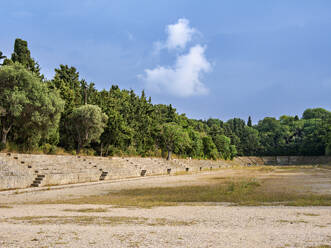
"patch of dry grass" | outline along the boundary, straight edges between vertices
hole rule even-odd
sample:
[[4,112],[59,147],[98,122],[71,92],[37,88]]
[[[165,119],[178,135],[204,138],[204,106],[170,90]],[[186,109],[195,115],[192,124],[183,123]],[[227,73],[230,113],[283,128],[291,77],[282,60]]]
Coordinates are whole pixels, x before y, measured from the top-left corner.
[[[314,183],[320,185],[320,178],[331,177],[331,173],[324,171],[323,175],[314,173],[319,169],[312,166],[253,166],[251,167],[221,168],[217,174],[212,174],[201,177],[201,176],[186,185],[177,186],[157,187],[127,189],[112,191],[107,194],[60,200],[39,202],[46,204],[88,204],[111,205],[114,207],[140,207],[147,208],[160,206],[189,205],[199,205],[228,203],[236,205],[246,205],[250,206],[269,205],[308,206],[331,206],[331,194],[324,194],[323,190],[318,194],[312,192]],[[180,172],[186,174],[190,174],[190,172]]]
[[320,214],[310,213],[297,213],[297,215],[311,216],[312,217],[320,216]]
[[102,212],[106,212],[109,210],[106,208],[83,208],[81,209],[65,209],[62,211],[71,212],[87,213]]
[[320,245],[316,246],[311,246],[307,248],[331,248],[331,245]]
[[274,186],[266,180],[260,180],[253,178],[234,178],[225,180],[221,177],[220,182],[216,182],[205,185],[198,185],[171,187],[161,187],[145,188],[129,189],[117,191],[104,195],[88,196],[75,199],[41,202],[48,204],[87,204],[110,205],[121,207],[133,206],[146,208],[160,206],[172,206],[180,204],[194,204],[196,205],[208,203],[231,203],[237,205],[248,205],[252,206],[265,205],[311,206],[331,206],[331,195],[302,194],[286,190],[278,185]]
[[308,222],[304,220],[278,220],[277,222],[281,223],[292,224],[298,224],[302,223],[307,224]]
[[150,219],[141,217],[114,216],[113,216],[27,216],[23,217],[15,217],[6,219],[7,222],[21,223],[21,222],[29,224],[36,225],[54,224],[59,225],[66,224],[89,225],[117,225],[126,224],[137,225],[160,226],[186,226],[195,224],[194,221],[187,222],[187,221],[174,220],[163,218]]
[[6,205],[0,205],[0,208],[14,208],[12,206]]

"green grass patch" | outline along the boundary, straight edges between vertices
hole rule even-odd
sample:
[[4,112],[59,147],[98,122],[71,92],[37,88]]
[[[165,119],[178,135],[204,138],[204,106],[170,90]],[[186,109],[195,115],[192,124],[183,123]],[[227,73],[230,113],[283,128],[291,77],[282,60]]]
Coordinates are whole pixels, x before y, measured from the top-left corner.
[[144,188],[130,189],[111,192],[105,195],[88,196],[74,199],[40,202],[47,204],[87,204],[110,205],[118,207],[140,207],[147,208],[160,206],[191,205],[198,205],[226,203],[230,203],[236,205],[249,206],[272,205],[301,206],[331,206],[331,195],[301,194],[282,189],[275,187],[266,181],[259,180],[252,178],[246,179],[237,179],[221,180],[205,185],[198,185],[171,187],[162,187]]

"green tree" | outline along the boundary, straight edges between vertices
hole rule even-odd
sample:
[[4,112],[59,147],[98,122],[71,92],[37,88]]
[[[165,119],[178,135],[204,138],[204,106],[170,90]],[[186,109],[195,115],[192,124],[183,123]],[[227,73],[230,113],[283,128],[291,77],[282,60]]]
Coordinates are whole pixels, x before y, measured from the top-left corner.
[[210,136],[206,136],[202,138],[204,150],[204,154],[206,158],[218,159],[218,152],[216,147],[211,137]]
[[237,151],[236,146],[232,145],[230,146],[231,154],[231,159],[230,157],[231,160],[235,157],[237,156]]
[[331,112],[326,110],[322,108],[314,108],[312,109],[306,109],[303,114],[303,119],[330,119],[331,117]]
[[98,142],[100,137],[103,132],[107,122],[108,118],[106,114],[102,113],[100,107],[93,105],[84,105],[74,109],[72,113],[70,114],[69,118],[71,126],[71,130],[77,145],[77,154],[79,154],[81,148],[89,144],[93,141]]
[[286,143],[286,127],[282,126],[280,121],[272,117],[265,117],[263,120],[259,121],[257,126],[256,127],[259,132],[259,139],[261,144],[260,151],[260,155],[279,155],[281,151]]
[[253,156],[251,155],[256,155],[259,149],[260,145],[259,136],[259,132],[255,129],[254,128],[249,126],[245,126],[244,128],[243,135],[241,139],[243,152],[244,155]]
[[251,116],[249,116],[247,124],[247,126],[252,127],[252,123]]
[[113,85],[109,91],[103,90],[98,93],[97,104],[108,117],[108,122],[105,128],[104,132],[101,137],[101,144],[105,151],[103,153],[106,155],[114,153],[114,150],[126,151],[133,142],[134,132],[134,128],[130,127],[128,118],[133,117],[127,115],[129,102],[129,95],[127,91],[121,91],[117,85]]
[[245,130],[246,124],[245,126],[245,121],[239,118],[235,118],[228,120],[225,124],[225,135],[230,138],[231,138],[231,144],[235,145],[239,155],[244,155],[244,143],[242,142],[244,139],[245,134]]
[[328,130],[323,124],[322,120],[320,119],[309,119],[304,121],[304,123],[302,131],[302,140],[300,144],[300,150],[299,150],[302,155],[314,156],[321,155],[325,155],[326,148],[327,146],[327,142],[326,138],[328,134]]
[[214,142],[220,154],[220,157],[226,160],[229,159],[231,159],[232,155],[231,154],[231,139],[227,137],[224,135],[217,135],[214,140]]
[[75,142],[71,133],[69,121],[69,116],[72,112],[74,108],[81,106],[84,102],[84,98],[82,94],[83,92],[81,86],[86,85],[84,80],[82,84],[79,78],[79,73],[75,67],[70,67],[67,65],[62,65],[61,63],[60,68],[55,68],[55,75],[53,80],[49,82],[49,87],[56,89],[59,91],[61,97],[65,102],[64,111],[62,114],[60,122],[60,145],[65,148],[69,150],[75,146]]
[[184,150],[189,145],[190,141],[188,134],[182,128],[182,127],[175,123],[171,122],[170,123],[166,123],[162,125],[161,132],[161,146],[165,149],[166,149],[168,153],[167,160],[171,160],[172,153],[175,152],[175,153],[179,151]]
[[14,51],[11,57],[11,59],[14,63],[17,62],[21,64],[26,68],[34,73],[40,77],[43,78],[43,77],[40,73],[40,69],[39,65],[31,56],[30,50],[28,49],[28,45],[27,41],[17,38],[15,41],[14,47]]
[[[82,95],[81,83],[79,80],[79,73],[75,67],[70,67],[67,65],[63,65],[61,64],[59,69],[55,69],[55,74],[54,78],[51,83],[52,87],[54,87],[59,90],[62,99],[64,99],[66,103],[65,108],[65,112],[69,112],[74,108],[79,106],[83,104],[84,102]],[[85,81],[82,84],[84,88],[86,83]]]
[[40,78],[26,69],[21,64],[15,63],[12,65],[7,65],[0,67],[0,97],[1,115],[0,117],[2,129],[2,143],[6,144],[7,140],[7,136],[11,129],[14,127],[23,144],[34,145],[43,137],[47,137],[50,130],[58,125],[60,114],[63,110],[63,102],[56,91],[50,90],[45,83],[41,82]]
[[188,129],[188,133],[191,140],[191,146],[188,147],[188,151],[187,153],[190,157],[197,158],[202,158],[204,154],[203,147],[202,137],[203,135],[197,131],[193,130],[192,127],[189,127]]

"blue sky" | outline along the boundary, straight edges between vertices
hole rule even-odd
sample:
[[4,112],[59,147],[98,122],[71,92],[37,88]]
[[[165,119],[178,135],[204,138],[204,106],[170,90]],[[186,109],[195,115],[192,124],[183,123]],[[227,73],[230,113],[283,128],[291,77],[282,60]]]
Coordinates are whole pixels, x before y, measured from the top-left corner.
[[113,84],[117,84],[122,88],[133,89],[139,92],[144,89],[154,103],[173,104],[179,112],[193,118],[202,119],[213,117],[225,120],[236,116],[246,120],[250,114],[254,122],[266,116],[278,117],[283,114],[301,115],[304,109],[312,107],[323,107],[331,111],[331,0],[276,0],[229,0],[225,1],[169,0],[127,0],[115,1],[97,0],[17,1],[2,0],[0,4],[1,15],[0,30],[0,50],[7,55],[12,54],[14,39],[19,37],[28,41],[32,55],[40,64],[45,75],[51,80],[55,68],[64,63],[77,68],[82,78],[95,83],[98,89],[108,88]]

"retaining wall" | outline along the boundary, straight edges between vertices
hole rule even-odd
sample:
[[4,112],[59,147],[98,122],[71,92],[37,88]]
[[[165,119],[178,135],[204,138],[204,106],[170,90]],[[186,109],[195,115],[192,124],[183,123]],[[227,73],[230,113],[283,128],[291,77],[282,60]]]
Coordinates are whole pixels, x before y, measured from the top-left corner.
[[174,159],[169,161],[159,158],[140,158],[132,157],[128,158],[114,157],[101,157],[81,156],[59,155],[38,155],[26,154],[0,153],[0,190],[33,187],[80,183],[125,178],[155,175],[161,175],[210,170],[237,165],[247,166],[254,165],[296,165],[319,164],[326,164],[331,165],[331,156],[310,157],[290,156],[258,157],[237,157],[232,161],[216,160],[218,161],[206,160]]
[[0,153],[0,190],[33,187],[92,182],[115,179],[155,175],[160,175],[173,174],[185,172],[210,170],[223,167],[229,166],[229,162],[221,161],[175,159],[170,161],[159,158],[140,158],[132,157],[128,158],[114,157],[101,157],[81,156],[59,155],[38,155],[26,154]]
[[331,165],[331,156],[271,156],[257,157],[251,156],[249,157],[237,157],[233,160],[238,164],[245,165]]

